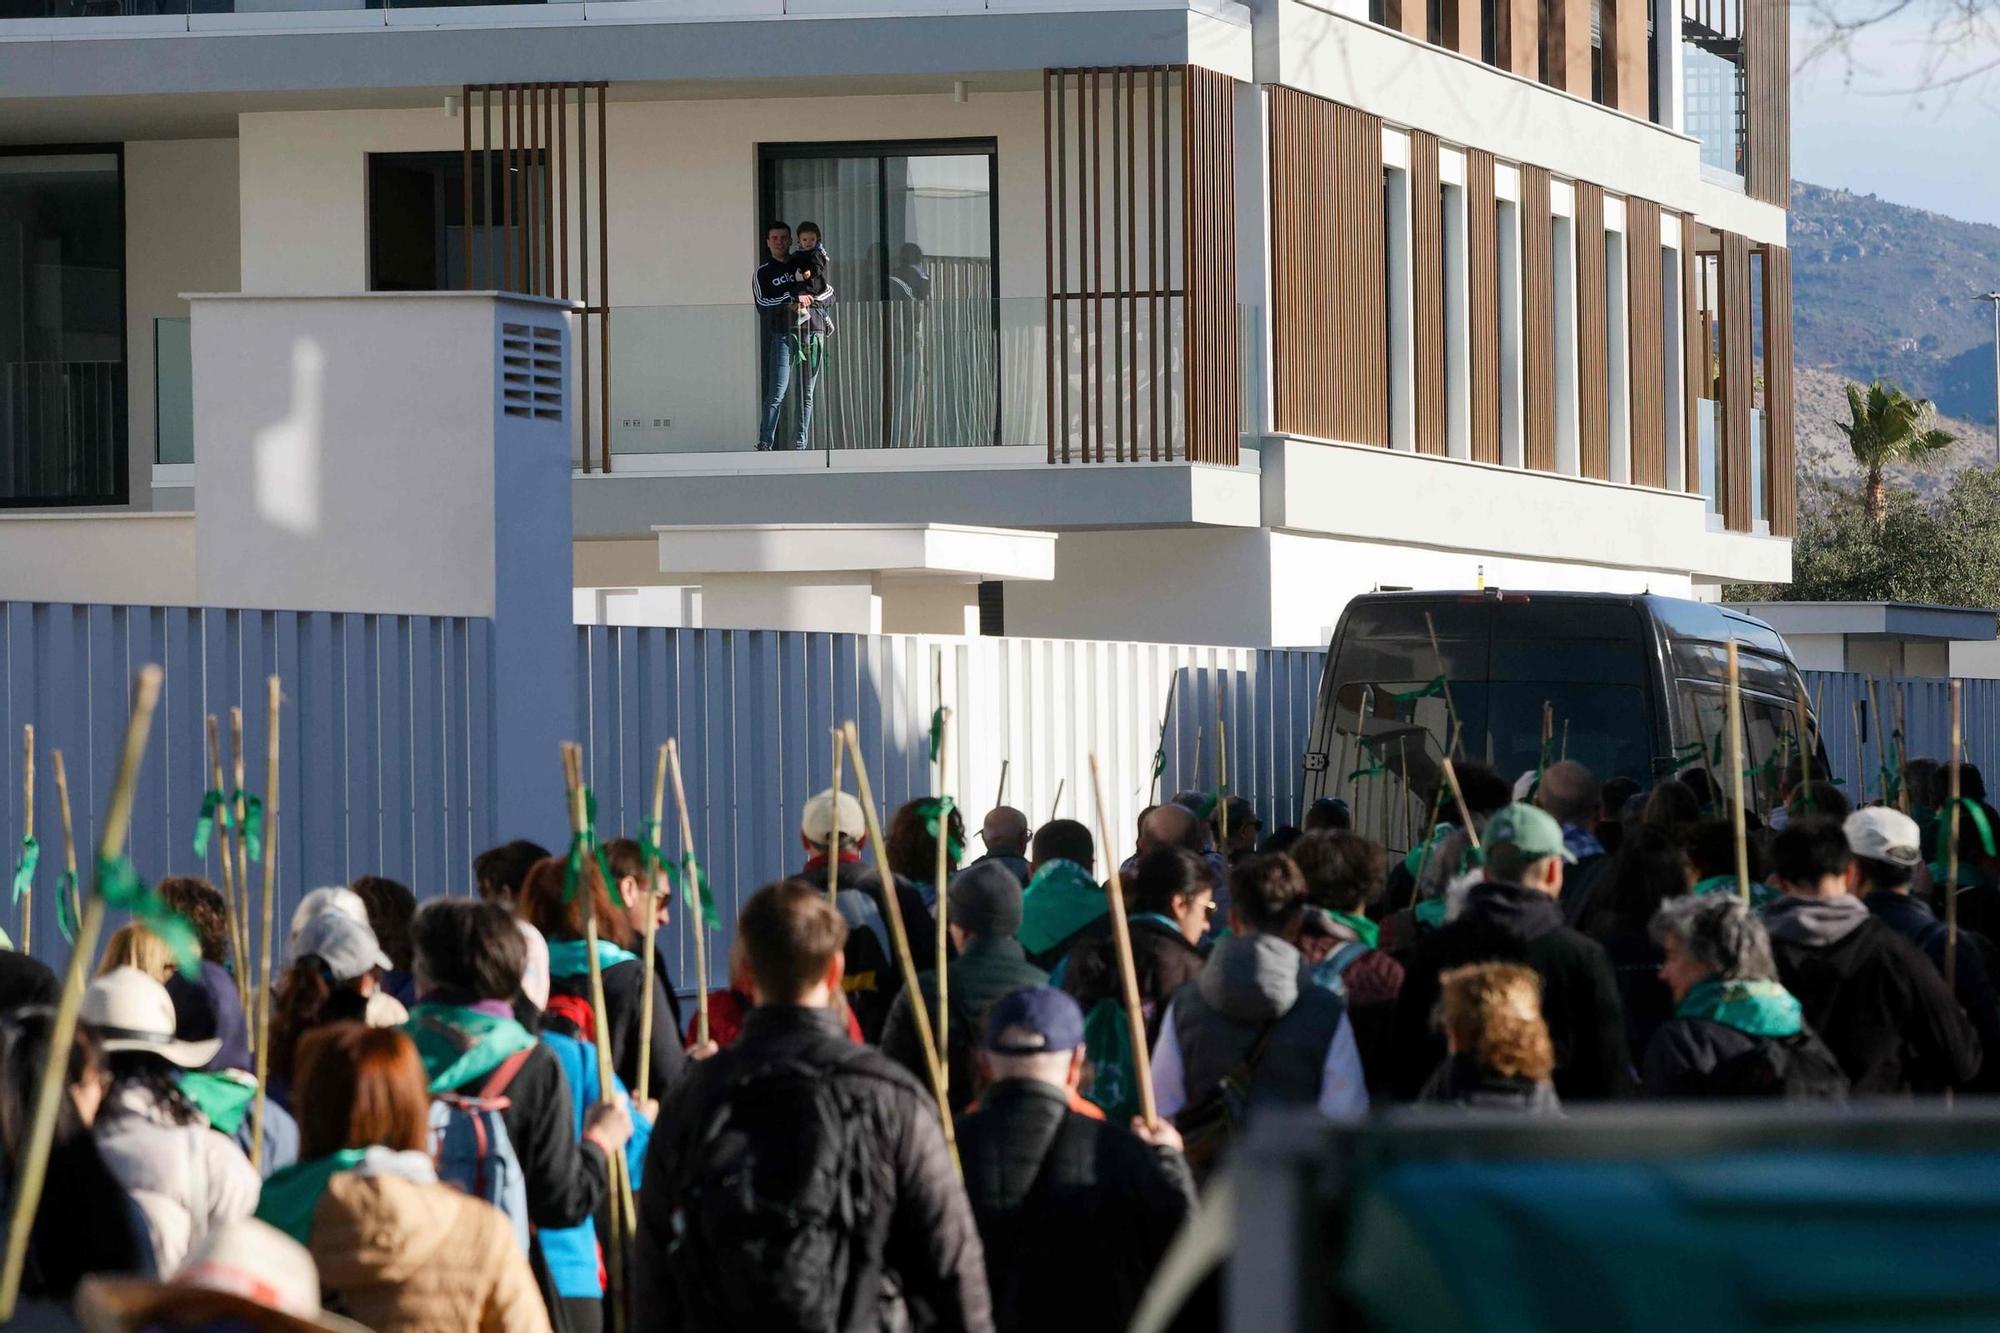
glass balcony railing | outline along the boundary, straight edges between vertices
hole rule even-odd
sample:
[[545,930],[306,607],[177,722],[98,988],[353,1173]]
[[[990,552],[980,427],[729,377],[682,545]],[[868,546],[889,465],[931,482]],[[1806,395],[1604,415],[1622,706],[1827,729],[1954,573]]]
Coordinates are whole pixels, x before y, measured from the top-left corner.
[[1752,516],[1755,521],[1768,524],[1770,518],[1769,495],[1767,476],[1769,463],[1764,411],[1753,409],[1750,416],[1752,454],[1751,473]]
[[1705,499],[1708,513],[1719,517],[1721,513],[1718,479],[1719,403],[1711,399],[1699,398],[1695,401],[1698,431],[1698,490]]
[[[831,308],[835,328],[818,349],[787,331],[770,332],[750,305],[613,307],[611,347],[611,431],[614,456],[751,451],[767,440],[780,449],[834,450],[1045,446],[1050,408],[1047,304],[1040,296],[993,300],[839,301]],[[1106,300],[1102,341],[1085,364],[1080,333],[1082,313],[1071,313],[1067,395],[1058,379],[1054,410],[1067,413],[1072,449],[1080,449],[1086,426],[1095,438],[1097,420],[1084,421],[1086,390],[1102,385],[1107,459],[1120,435],[1144,456],[1157,436],[1167,457],[1182,455],[1179,313],[1162,302],[1156,317],[1127,303],[1123,320]],[[804,381],[815,374],[811,420],[801,436]],[[781,374],[787,387],[768,433],[765,416]],[[1154,349],[1164,342],[1166,373]]]
[[190,321],[186,316],[154,320],[154,373],[155,461],[159,464],[192,464],[194,460]]

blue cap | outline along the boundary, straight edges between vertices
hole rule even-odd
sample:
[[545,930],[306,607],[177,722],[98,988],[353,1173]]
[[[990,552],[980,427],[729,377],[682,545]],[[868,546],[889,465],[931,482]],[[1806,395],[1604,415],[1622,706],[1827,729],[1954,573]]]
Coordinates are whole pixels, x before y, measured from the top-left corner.
[[988,1011],[983,1040],[984,1049],[999,1055],[1033,1055],[1069,1051],[1084,1043],[1084,1019],[1077,1002],[1063,991],[1047,986],[1018,989],[993,1002]]

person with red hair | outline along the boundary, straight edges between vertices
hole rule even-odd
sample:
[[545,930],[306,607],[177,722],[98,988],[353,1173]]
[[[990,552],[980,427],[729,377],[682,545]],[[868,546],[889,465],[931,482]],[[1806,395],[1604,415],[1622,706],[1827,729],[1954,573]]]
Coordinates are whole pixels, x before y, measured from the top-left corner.
[[439,1182],[429,1150],[429,1084],[415,1045],[403,1031],[343,1020],[308,1032],[300,1042],[297,1084],[301,1162],[266,1181],[257,1216],[306,1245],[314,1257],[328,1304],[380,1333],[548,1333],[550,1321],[528,1262],[504,1214],[489,1204]]

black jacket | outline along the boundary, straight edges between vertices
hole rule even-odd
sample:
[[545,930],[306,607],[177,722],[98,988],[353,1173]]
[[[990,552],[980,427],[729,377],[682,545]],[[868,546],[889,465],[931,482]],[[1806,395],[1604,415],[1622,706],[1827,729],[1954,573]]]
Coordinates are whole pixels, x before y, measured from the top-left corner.
[[1149,1146],[1126,1129],[1068,1110],[1064,1090],[1036,1080],[1008,1079],[988,1088],[977,1110],[959,1121],[959,1143],[967,1190],[983,1244],[993,1294],[994,1325],[1002,1333],[1050,1333],[1065,1328],[1107,1333],[1127,1327],[1155,1270],[1194,1202],[1193,1178],[1179,1152]]
[[[1167,1002],[1180,987],[1198,978],[1206,958],[1199,946],[1189,943],[1179,929],[1149,916],[1128,919],[1133,959],[1149,1045],[1156,1039]],[[1100,999],[1123,1000],[1109,914],[1090,925],[1070,950],[1062,970],[1061,985],[1088,1014]]]
[[1564,924],[1557,900],[1536,890],[1490,881],[1472,888],[1458,918],[1420,939],[1409,955],[1396,1013],[1392,1089],[1400,1099],[1415,1098],[1444,1056],[1444,1043],[1431,1026],[1442,972],[1466,964],[1490,961],[1516,962],[1532,967],[1543,980],[1543,1011],[1556,1057],[1555,1088],[1564,1102],[1615,1097],[1629,1092],[1631,1083],[1622,1005],[1609,958],[1601,946]]
[[25,1007],[41,1005],[55,1006],[58,1002],[59,988],[55,976],[47,966],[38,960],[13,950],[0,949],[0,1014]]
[[[994,1001],[1017,989],[1046,985],[1047,974],[1027,963],[1022,947],[1011,936],[995,939],[971,937],[964,952],[949,962],[947,970],[949,1010],[946,1037],[949,1105],[954,1114],[961,1113],[977,1094],[977,1056],[986,1013]],[[930,1084],[907,987],[900,990],[881,1033],[880,1049],[910,1072],[927,1089]],[[918,975],[918,988],[935,1035],[937,1018],[936,971],[927,969]]]
[[1537,1115],[1560,1115],[1560,1101],[1551,1083],[1520,1077],[1505,1076],[1482,1068],[1471,1056],[1460,1054],[1448,1058],[1439,1065],[1420,1093],[1418,1100],[1424,1104],[1457,1106],[1470,1110],[1509,1111]]
[[[601,970],[609,1032],[608,1037],[615,1072],[628,1088],[637,1088],[640,1045],[642,989],[646,981],[642,958],[619,961]],[[654,1011],[651,1035],[650,1092],[655,1098],[664,1098],[682,1076],[688,1063],[677,1026],[677,1012],[657,971],[650,980],[654,990]],[[588,973],[551,978],[551,994],[591,1000]]]
[[[570,1090],[558,1057],[548,1047],[537,1042],[505,1090],[508,1103],[501,1116],[522,1171],[530,1221],[536,1228],[562,1228],[576,1225],[595,1213],[607,1191],[607,1164],[601,1151],[593,1144],[581,1142],[577,1136]],[[459,1090],[476,1090],[486,1079],[483,1075]]]
[[1659,1027],[1673,1016],[1675,1006],[1671,992],[1657,974],[1665,956],[1662,949],[1651,940],[1648,933],[1614,925],[1594,936],[1603,946],[1612,964],[1624,1011],[1627,1051],[1635,1058],[1645,1053]]
[[776,1065],[803,1065],[823,1070],[842,1123],[853,1128],[841,1165],[850,1230],[823,1271],[771,1273],[772,1284],[813,1283],[824,1290],[829,1327],[854,1331],[905,1326],[979,1332],[993,1327],[978,1235],[963,1187],[953,1172],[933,1101],[908,1073],[875,1049],[854,1046],[833,1010],[762,1005],[750,1012],[737,1043],[693,1067],[664,1107],[647,1153],[632,1271],[634,1332],[695,1330],[701,1333],[765,1333],[731,1324],[711,1282],[682,1287],[673,1280],[670,1255],[680,1235],[697,1229],[681,1186],[704,1164],[704,1154],[733,1087],[752,1072]]
[[[2000,998],[1996,993],[1986,963],[1993,947],[1989,938],[1961,927],[1955,966],[1955,995],[1980,1039],[1982,1063],[1972,1085],[1978,1092],[2000,1090]],[[1948,930],[1926,903],[1909,894],[1877,891],[1869,894],[1863,899],[1870,912],[1923,952],[1943,976],[1945,967]]]
[[1779,1097],[1788,1100],[1841,1100],[1849,1085],[1833,1055],[1808,1026],[1787,1039],[1754,1034],[1706,1018],[1672,1017],[1658,1028],[1646,1049],[1642,1074],[1642,1094],[1655,1098]]
[[766,335],[789,333],[793,327],[796,295],[799,290],[796,274],[797,267],[789,256],[784,259],[765,259],[753,273],[753,299],[760,312],[760,324]]
[[1844,895],[1823,899],[1788,897],[1772,906],[1764,918],[1782,983],[1801,1003],[1807,1025],[1823,1039],[1848,1075],[1855,1095],[1933,1092],[1967,1085],[1978,1071],[1981,1057],[1979,1038],[1935,967],[1918,949],[1887,924],[1874,918],[1859,900]]
[[[837,868],[837,907],[849,928],[844,953],[845,971],[844,994],[867,1042],[879,1042],[892,1004],[902,988],[903,980],[886,915],[887,905],[876,871],[856,861],[842,861]],[[920,972],[935,966],[936,925],[915,888],[897,879],[897,897],[916,968]],[[797,877],[814,884],[826,883],[826,867],[823,860],[800,871]]]

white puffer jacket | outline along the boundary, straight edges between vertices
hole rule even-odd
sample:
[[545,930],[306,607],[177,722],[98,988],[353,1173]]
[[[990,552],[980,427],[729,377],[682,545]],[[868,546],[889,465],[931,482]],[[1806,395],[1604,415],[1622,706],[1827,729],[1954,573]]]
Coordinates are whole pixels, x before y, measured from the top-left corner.
[[101,1108],[92,1130],[105,1165],[137,1204],[150,1230],[158,1273],[164,1277],[176,1271],[213,1226],[252,1215],[259,1199],[259,1179],[244,1154],[197,1113],[193,1124],[173,1124],[148,1090],[128,1084],[111,1092]]

